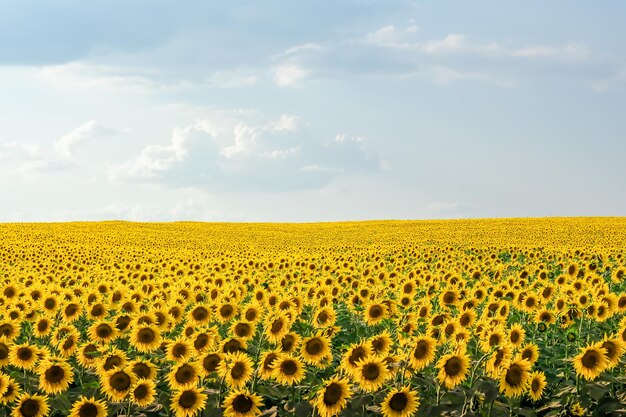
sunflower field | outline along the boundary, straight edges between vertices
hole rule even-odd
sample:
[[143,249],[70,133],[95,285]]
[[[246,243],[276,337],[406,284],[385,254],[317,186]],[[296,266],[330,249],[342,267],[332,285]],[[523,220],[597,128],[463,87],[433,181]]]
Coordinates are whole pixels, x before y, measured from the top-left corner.
[[304,224],[116,223],[0,224],[0,416],[25,417],[61,416],[82,417],[129,416],[157,417],[338,416],[597,416],[626,415],[626,217],[427,221],[387,221]]

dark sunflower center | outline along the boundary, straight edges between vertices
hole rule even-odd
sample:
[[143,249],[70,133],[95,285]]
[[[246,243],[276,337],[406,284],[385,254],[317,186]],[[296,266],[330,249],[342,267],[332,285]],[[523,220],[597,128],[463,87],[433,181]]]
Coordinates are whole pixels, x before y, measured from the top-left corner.
[[340,384],[334,382],[327,386],[324,392],[323,400],[326,405],[333,405],[339,402],[342,397],[342,388]]
[[146,364],[138,362],[134,364],[132,369],[134,374],[138,377],[141,378],[145,379],[149,378],[151,371],[150,373],[150,369]]
[[98,317],[104,314],[104,309],[101,305],[97,305],[92,308],[91,313],[93,316]]
[[597,366],[600,361],[599,353],[593,350],[586,352],[583,356],[581,360],[582,364],[585,368],[592,369],[593,369]]
[[507,383],[511,386],[517,386],[521,383],[523,374],[523,371],[518,364],[514,364],[507,370],[506,374],[505,379]]
[[150,328],[143,328],[138,331],[137,336],[137,338],[141,344],[149,344],[153,342],[156,338],[156,335],[154,331]]
[[245,367],[244,363],[240,362],[236,362],[231,371],[231,377],[236,380],[243,377],[245,373]]
[[104,370],[109,370],[121,365],[122,361],[122,358],[118,356],[109,356],[105,361],[103,366]]
[[192,316],[195,320],[200,321],[201,321],[205,320],[208,316],[208,311],[203,307],[197,307],[192,311]]
[[223,318],[227,318],[231,316],[234,310],[233,307],[227,304],[227,305],[222,306],[220,309],[220,314]]
[[217,368],[218,367],[221,360],[219,356],[215,354],[213,354],[206,356],[203,360],[203,366],[206,371],[210,373],[210,372],[214,372]]
[[492,334],[489,339],[489,345],[491,346],[495,346],[500,344],[500,336],[496,334]]
[[121,331],[125,330],[130,324],[131,319],[127,316],[120,316],[116,321],[116,328]]
[[516,343],[519,341],[520,337],[520,336],[519,332],[515,331],[513,331],[510,335],[510,339],[512,343]]
[[33,356],[33,351],[29,348],[19,348],[17,352],[17,356],[20,360],[25,361],[26,361],[30,360]]
[[28,400],[24,401],[20,407],[20,415],[21,415],[25,417],[33,417],[35,416],[39,413],[40,409],[40,405],[38,401],[33,399],[26,399]]
[[443,297],[443,300],[445,304],[450,304],[454,302],[456,298],[455,294],[453,292],[449,291],[445,293]]
[[230,340],[224,344],[223,351],[226,353],[232,353],[236,352],[241,349],[241,344],[238,340],[234,339]]
[[470,321],[470,317],[468,313],[462,315],[459,321],[460,324],[465,327],[469,325]]
[[105,338],[111,336],[112,332],[112,328],[107,324],[101,324],[97,326],[96,330],[96,334],[101,338]]
[[281,346],[283,351],[287,351],[287,352],[291,351],[293,347],[295,342],[295,338],[291,335],[286,335],[281,341]]
[[96,405],[91,403],[86,403],[82,405],[81,406],[78,413],[78,417],[96,417],[98,413],[98,409]]
[[245,413],[251,410],[254,404],[251,398],[243,394],[238,394],[234,399],[232,405],[233,408],[236,412]]
[[172,355],[177,358],[179,358],[183,356],[187,353],[187,347],[183,344],[176,344],[172,349]]
[[462,364],[461,360],[457,357],[451,357],[451,358],[447,360],[444,366],[444,370],[447,375],[453,377],[457,375],[461,372],[462,368]]
[[55,308],[56,306],[56,300],[55,300],[52,298],[48,298],[44,301],[44,305],[46,309],[51,310]]
[[527,360],[531,360],[533,356],[533,353],[531,349],[524,349],[522,353],[522,358]]
[[282,320],[280,318],[272,322],[271,328],[271,332],[275,334],[280,332],[282,329],[284,324]]
[[188,365],[183,365],[176,371],[175,376],[176,381],[181,384],[185,384],[191,381],[195,375],[195,371],[194,371],[193,367],[192,367]]
[[139,400],[145,399],[148,395],[149,393],[148,388],[145,384],[141,384],[135,388],[134,393],[135,398]]
[[374,319],[381,317],[383,314],[383,309],[382,307],[378,305],[375,305],[370,308],[369,313],[370,317]]
[[247,312],[246,310],[245,316],[246,320],[250,321],[254,321],[256,319],[257,315],[256,311],[254,310],[248,310]]
[[616,352],[616,347],[614,343],[610,341],[605,341],[602,345],[602,347],[606,349],[607,354],[606,355],[609,360],[613,360],[615,356]]
[[372,345],[373,349],[377,352],[379,352],[383,350],[385,346],[385,342],[383,339],[379,338],[380,339],[375,339],[372,341]]
[[48,329],[49,325],[49,322],[45,320],[42,320],[37,323],[37,330],[40,332],[44,332]]
[[64,342],[62,346],[62,348],[66,350],[71,348],[74,346],[75,342],[73,338],[72,337],[68,337]]
[[414,350],[413,356],[418,360],[422,359],[426,357],[429,351],[429,346],[427,342],[423,340],[420,340],[417,344]]
[[247,323],[238,323],[235,327],[234,331],[235,333],[238,337],[243,337],[247,336],[250,332],[251,328],[249,324]]
[[298,367],[295,361],[291,360],[286,360],[281,363],[280,368],[282,373],[289,376],[293,375],[297,372],[298,368]]
[[194,347],[199,350],[204,348],[208,343],[209,339],[208,335],[202,333],[198,335],[194,341]]
[[46,381],[47,381],[54,384],[58,383],[64,379],[65,373],[64,369],[60,366],[56,365],[53,365],[45,371],[45,377]]
[[327,312],[326,311],[322,311],[318,316],[318,323],[322,324],[326,322],[327,321],[329,317]]
[[131,383],[131,379],[125,372],[119,371],[113,374],[110,378],[110,384],[112,388],[118,391],[125,391],[130,387]]
[[403,410],[407,407],[409,400],[408,396],[404,393],[402,392],[398,392],[400,393],[395,393],[391,398],[389,402],[389,406],[392,410],[397,412]]
[[76,314],[78,310],[78,306],[75,304],[71,304],[67,306],[64,311],[65,311],[66,316],[70,317]]
[[0,360],[6,359],[8,357],[9,353],[9,349],[7,345],[3,343],[0,343]]
[[182,393],[179,400],[179,405],[184,408],[189,409],[189,408],[193,408],[197,401],[197,397],[195,392],[191,390],[187,390]]
[[324,347],[323,343],[320,339],[316,338],[313,338],[306,343],[305,349],[308,354],[313,355],[318,355],[323,351]]
[[369,363],[371,364],[366,364],[364,365],[362,370],[362,374],[364,378],[370,381],[376,380],[379,377],[380,373],[380,368],[378,364],[374,363]]
[[531,383],[531,391],[535,393],[539,391],[540,387],[540,381],[537,379],[533,379]]
[[355,365],[359,360],[363,359],[366,355],[366,353],[363,347],[358,347],[352,350],[352,352],[348,359],[348,360],[351,365]]

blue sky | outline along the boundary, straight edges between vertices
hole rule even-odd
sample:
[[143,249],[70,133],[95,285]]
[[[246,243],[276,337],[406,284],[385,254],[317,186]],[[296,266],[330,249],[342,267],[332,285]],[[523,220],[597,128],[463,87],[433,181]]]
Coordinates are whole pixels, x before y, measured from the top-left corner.
[[118,219],[148,221],[195,220],[218,221],[303,221],[537,216],[626,215],[626,26],[626,4],[615,0],[594,4],[588,2],[338,1],[134,2],[24,1],[0,0],[0,221],[49,221]]

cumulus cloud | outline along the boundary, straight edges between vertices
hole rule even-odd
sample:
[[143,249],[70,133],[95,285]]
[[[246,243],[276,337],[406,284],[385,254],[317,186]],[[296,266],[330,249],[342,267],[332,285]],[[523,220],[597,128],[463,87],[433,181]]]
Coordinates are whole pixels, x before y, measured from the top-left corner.
[[369,149],[366,139],[323,140],[314,138],[306,125],[296,116],[284,114],[275,120],[269,120],[256,114],[216,112],[196,121],[191,125],[174,129],[169,143],[151,145],[143,149],[137,156],[118,166],[112,168],[109,174],[111,181],[150,182],[177,187],[194,186],[213,191],[282,191],[323,188],[339,175],[376,172],[380,170],[381,158]]
[[34,172],[41,172],[58,170],[67,168],[76,163],[75,152],[77,147],[80,143],[97,136],[102,137],[117,133],[117,130],[97,124],[95,120],[90,120],[68,132],[52,142],[51,146],[45,147],[38,144],[28,143],[21,143],[14,141],[0,143],[0,161],[3,161],[2,168],[6,175],[16,174],[26,174]]
[[279,87],[291,87],[300,84],[307,76],[309,72],[301,66],[295,63],[287,63],[273,67],[270,71],[273,77],[274,83]]

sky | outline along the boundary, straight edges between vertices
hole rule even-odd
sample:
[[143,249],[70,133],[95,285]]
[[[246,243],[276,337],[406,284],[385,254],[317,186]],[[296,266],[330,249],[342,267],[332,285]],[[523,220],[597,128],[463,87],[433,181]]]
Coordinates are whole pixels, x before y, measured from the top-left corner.
[[0,0],[0,222],[101,220],[164,221],[168,220],[302,222],[346,220],[626,215],[626,3],[616,0],[599,3],[576,1],[526,2],[357,0],[351,1],[116,1],[99,2],[71,1]]

